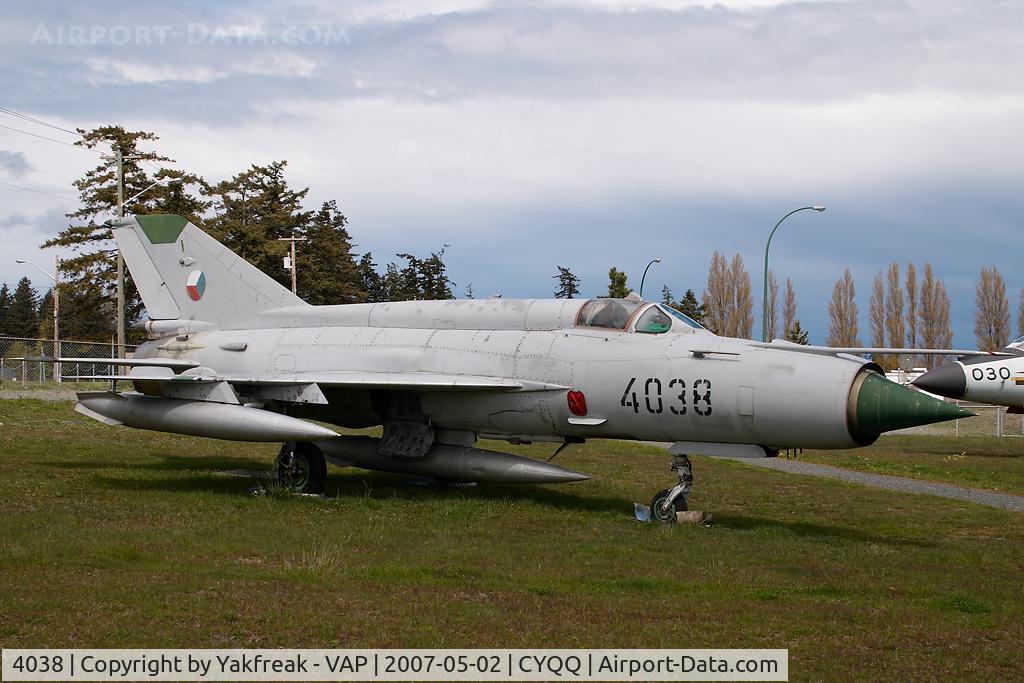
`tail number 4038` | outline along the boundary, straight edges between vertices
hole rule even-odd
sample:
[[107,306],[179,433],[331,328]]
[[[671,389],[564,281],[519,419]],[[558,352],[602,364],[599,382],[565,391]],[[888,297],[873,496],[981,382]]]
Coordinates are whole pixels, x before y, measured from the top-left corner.
[[712,385],[710,379],[697,379],[692,381],[692,387],[688,392],[687,383],[684,379],[674,378],[665,382],[658,378],[639,379],[635,377],[629,379],[622,395],[620,403],[622,407],[631,408],[635,413],[639,413],[643,407],[649,414],[662,414],[667,409],[673,415],[687,415],[688,398],[692,399],[692,409],[695,414],[701,416],[710,416],[712,412]]

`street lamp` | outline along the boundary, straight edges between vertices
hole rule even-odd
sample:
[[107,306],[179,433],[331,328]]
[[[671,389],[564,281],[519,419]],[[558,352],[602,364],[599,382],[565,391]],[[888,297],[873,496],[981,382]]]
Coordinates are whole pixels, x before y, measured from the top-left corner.
[[761,307],[761,341],[769,341],[768,336],[768,249],[771,245],[771,239],[775,236],[775,232],[785,219],[800,211],[816,211],[820,213],[826,209],[820,205],[809,206],[801,207],[790,212],[781,217],[768,235],[768,241],[765,245],[765,277],[764,282],[761,287],[761,292],[763,296]]
[[179,178],[166,178],[155,182],[123,202],[119,208],[119,216],[123,215],[123,206],[130,203],[151,189],[158,186],[169,186],[175,184],[179,184],[183,182],[183,178],[177,177]]
[[642,295],[644,283],[648,269],[655,263],[660,263],[662,258],[658,257],[650,261],[647,265],[643,273],[639,293],[641,300],[643,297]]
[[799,208],[789,212],[779,220],[772,230],[768,238],[765,249],[764,266],[763,291],[762,324],[762,341],[768,342],[768,320],[767,316],[768,302],[768,257],[771,240],[777,230],[783,222],[790,216],[798,212],[806,210],[812,210],[818,212],[823,212],[827,207],[820,205],[812,205]]
[[61,373],[59,360],[60,356],[59,325],[59,282],[58,278],[60,270],[60,263],[59,256],[55,256],[55,270],[56,276],[50,273],[33,262],[25,259],[15,259],[17,263],[31,265],[41,272],[53,281],[53,324],[54,328],[53,335],[53,348],[54,362],[53,373],[55,382],[61,383]]

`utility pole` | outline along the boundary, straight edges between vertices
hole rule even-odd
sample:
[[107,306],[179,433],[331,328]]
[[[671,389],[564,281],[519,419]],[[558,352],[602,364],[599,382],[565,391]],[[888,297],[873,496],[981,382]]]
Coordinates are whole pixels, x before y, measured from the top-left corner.
[[286,241],[290,242],[290,250],[289,269],[291,272],[291,277],[292,283],[291,287],[292,293],[297,295],[297,274],[296,251],[296,242],[306,241],[308,239],[304,237],[298,237],[294,234],[288,238],[278,238],[278,241]]
[[62,382],[61,373],[61,365],[58,359],[60,358],[59,308],[60,260],[59,254],[55,256],[55,264],[53,294],[53,314],[54,336],[53,342],[54,350],[54,364],[53,369],[54,381],[58,383]]
[[[118,246],[117,254],[117,358],[125,358],[125,324],[124,261],[122,252]],[[114,157],[117,169],[117,220],[123,219],[123,164],[124,158],[119,147],[114,149]]]

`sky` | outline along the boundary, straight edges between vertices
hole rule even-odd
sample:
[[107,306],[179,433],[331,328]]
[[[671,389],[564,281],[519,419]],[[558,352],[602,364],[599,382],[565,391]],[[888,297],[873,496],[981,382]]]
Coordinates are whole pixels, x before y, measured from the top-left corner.
[[[815,343],[825,342],[832,285],[848,266],[856,282],[862,343],[870,342],[867,313],[873,276],[891,262],[931,264],[950,292],[955,346],[972,349],[976,281],[983,266],[996,265],[1005,277],[1014,323],[1022,282],[1016,271],[1024,228],[1024,2],[1014,0],[626,1],[517,3],[470,0],[175,3],[173,7],[116,0],[76,3],[6,1],[0,32],[0,106],[70,129],[115,124],[160,135],[156,150],[211,181],[226,179],[252,164],[287,159],[290,184],[309,188],[308,205],[336,198],[360,252],[371,250],[380,264],[401,250],[425,255],[447,243],[446,261],[460,297],[470,284],[476,296],[550,297],[559,264],[580,275],[585,297],[606,291],[611,266],[627,272],[634,289],[652,258],[643,294],[703,292],[712,252],[741,253],[754,285],[757,331],[765,240],[777,220],[794,208],[822,203],[826,212],[800,212],[787,219],[771,243],[771,269],[795,285],[799,318]],[[47,277],[13,261],[24,257],[52,271],[55,254],[37,246],[64,226],[77,194],[70,182],[100,162],[96,154],[25,133],[74,142],[71,134],[0,113],[0,139],[0,281],[13,283],[26,274],[42,289]]]

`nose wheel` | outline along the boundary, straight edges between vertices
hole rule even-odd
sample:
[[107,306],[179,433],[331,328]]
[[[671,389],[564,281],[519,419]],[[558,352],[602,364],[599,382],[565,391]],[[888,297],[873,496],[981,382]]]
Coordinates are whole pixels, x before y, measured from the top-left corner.
[[679,479],[679,483],[671,489],[664,489],[660,491],[653,497],[650,507],[651,518],[666,524],[672,524],[677,522],[676,512],[688,511],[688,498],[691,492],[693,484],[692,465],[686,455],[673,456],[671,470],[677,472]]

